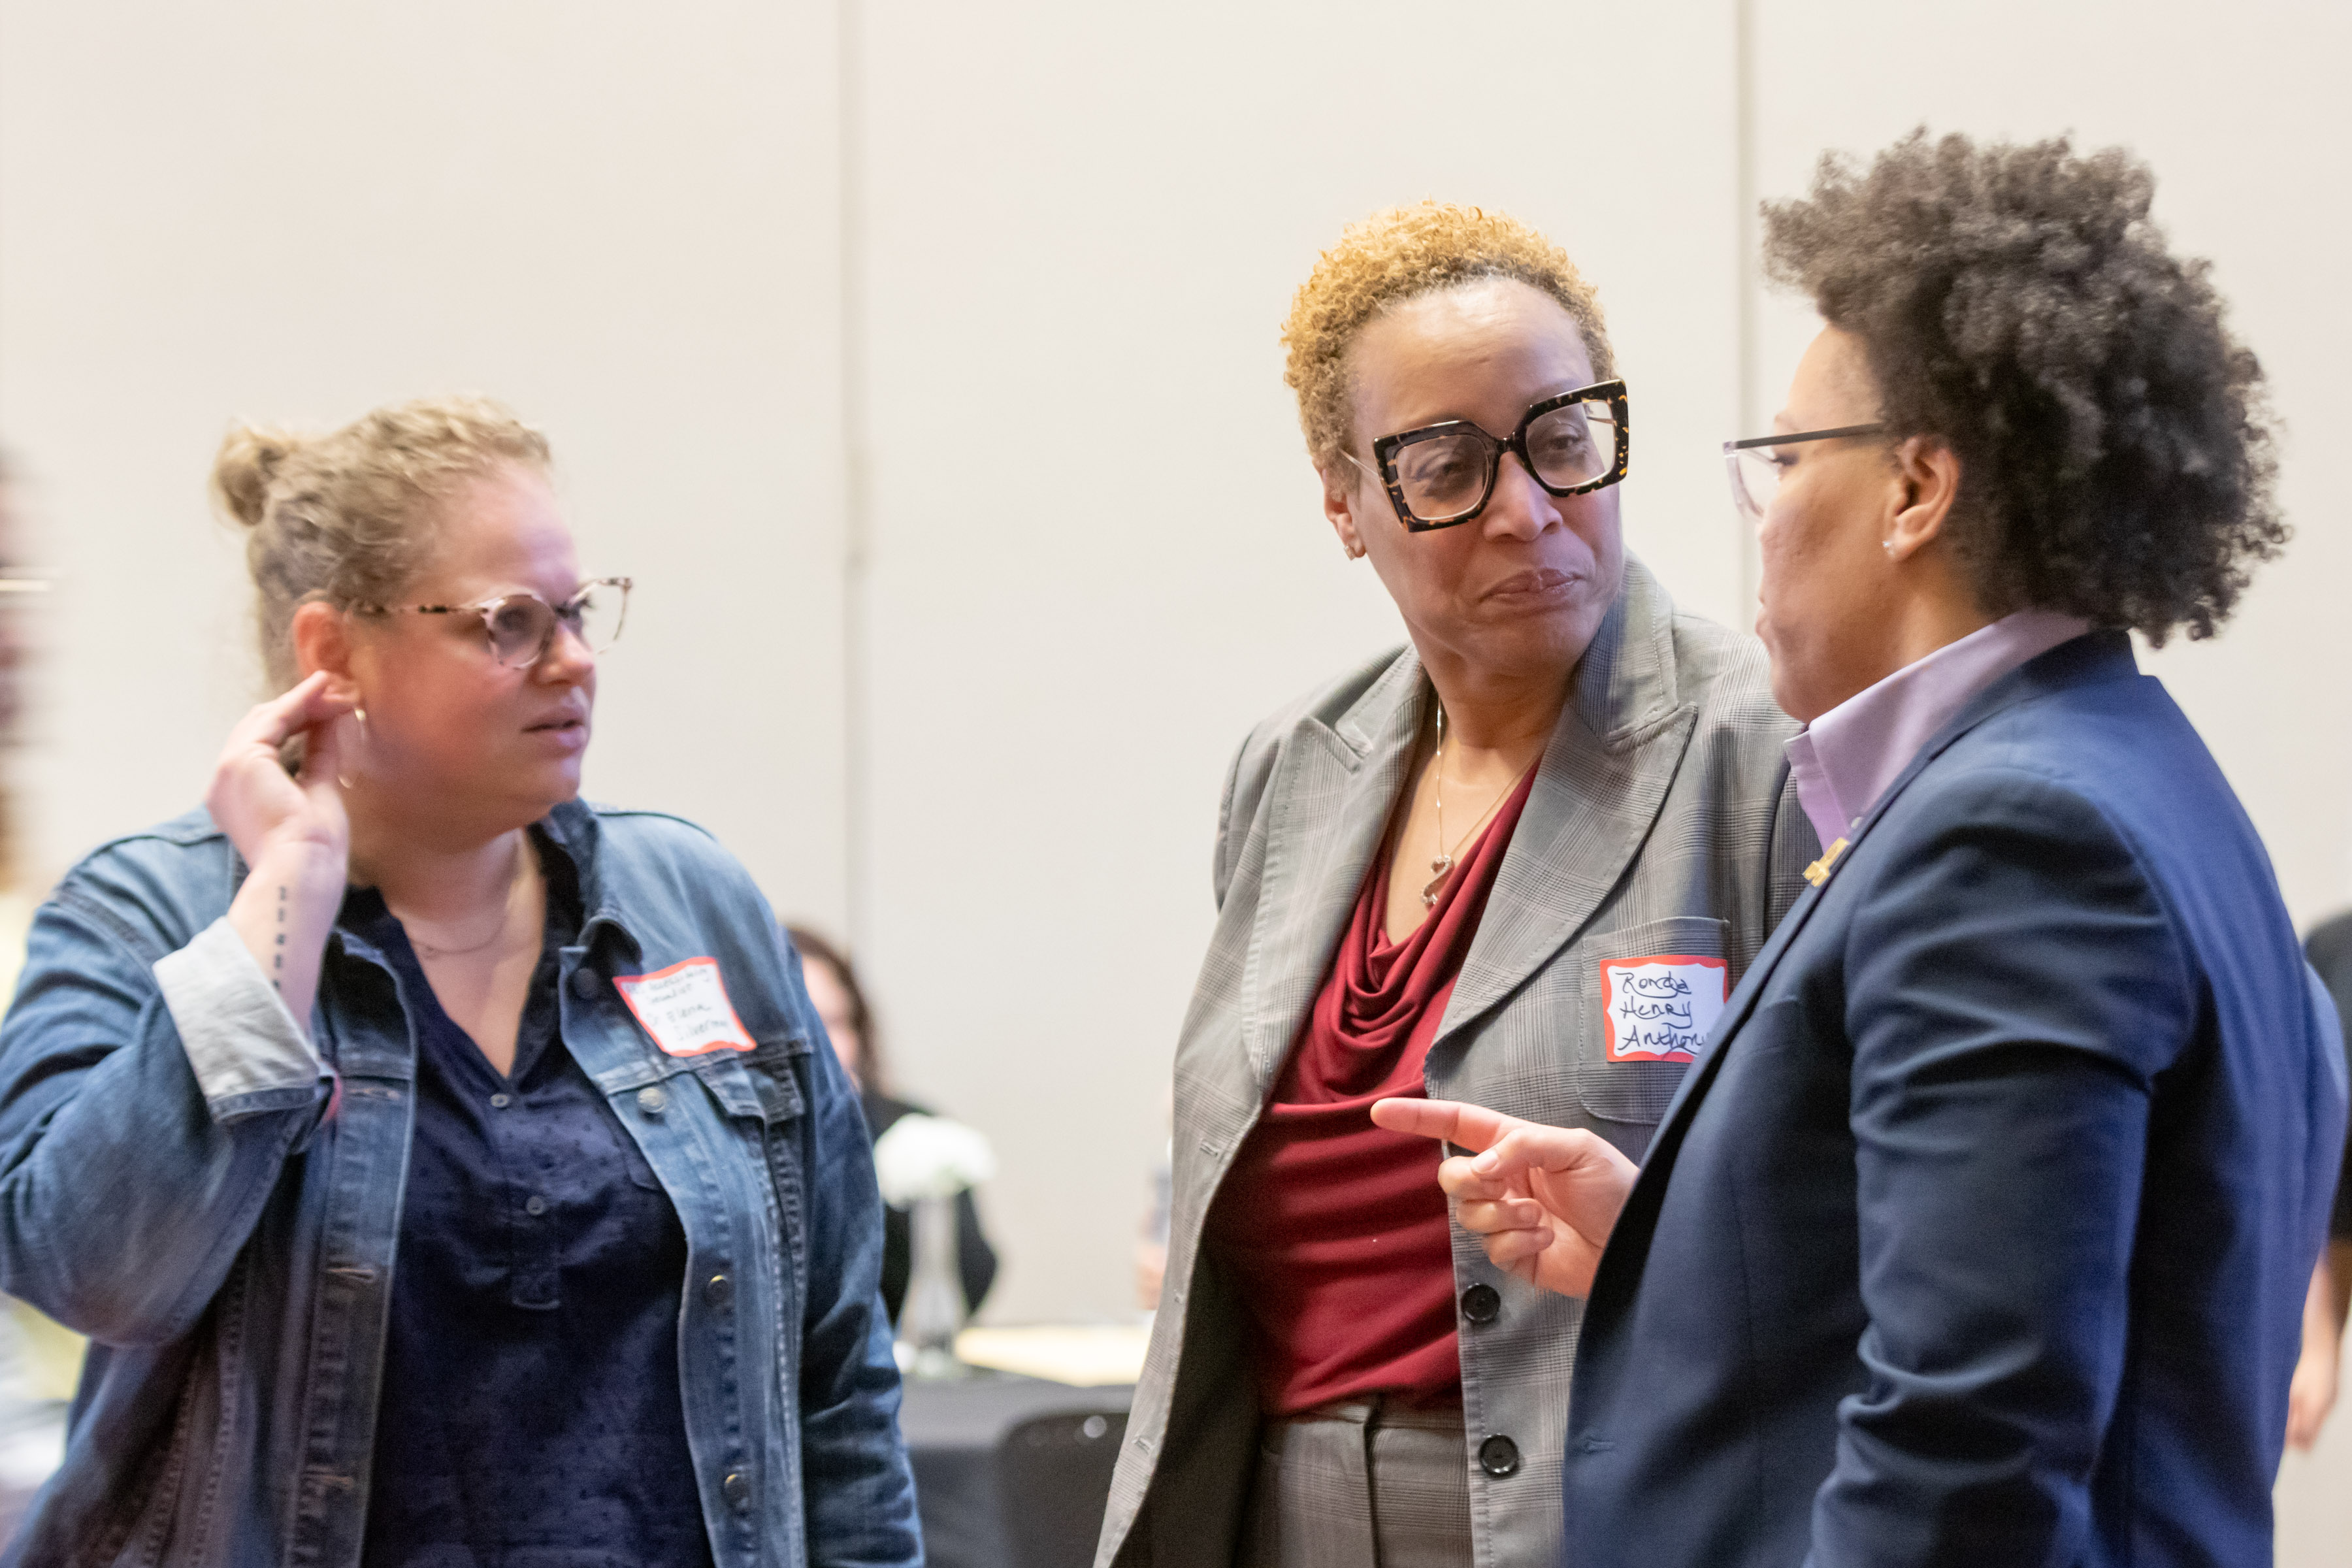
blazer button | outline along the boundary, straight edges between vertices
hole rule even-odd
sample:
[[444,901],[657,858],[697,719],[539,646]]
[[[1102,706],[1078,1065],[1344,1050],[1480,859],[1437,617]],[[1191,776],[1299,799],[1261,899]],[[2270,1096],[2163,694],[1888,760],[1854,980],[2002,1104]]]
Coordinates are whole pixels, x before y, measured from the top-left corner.
[[583,1001],[594,999],[601,990],[599,977],[593,970],[584,967],[574,971],[570,982],[571,987],[575,996]]
[[729,1277],[723,1273],[711,1276],[706,1286],[706,1299],[714,1309],[725,1309],[731,1300],[732,1284]]
[[665,1089],[657,1085],[642,1088],[635,1096],[637,1105],[642,1113],[649,1117],[660,1117],[666,1109],[668,1098]]
[[747,1507],[751,1498],[751,1489],[748,1479],[740,1472],[730,1472],[723,1479],[721,1485],[722,1493],[729,1505],[740,1510]]
[[1489,1475],[1499,1478],[1512,1475],[1520,1468],[1520,1455],[1514,1441],[1507,1436],[1489,1436],[1481,1444],[1478,1452],[1478,1460],[1483,1470]]
[[1498,1317],[1500,1309],[1500,1294],[1490,1285],[1480,1283],[1472,1286],[1462,1293],[1460,1304],[1463,1316],[1469,1322],[1481,1325],[1492,1322]]

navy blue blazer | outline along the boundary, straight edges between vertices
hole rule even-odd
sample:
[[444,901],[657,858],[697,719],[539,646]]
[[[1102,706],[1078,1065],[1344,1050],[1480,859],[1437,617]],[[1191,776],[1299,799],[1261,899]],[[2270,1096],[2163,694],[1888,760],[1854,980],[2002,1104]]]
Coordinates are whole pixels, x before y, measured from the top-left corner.
[[2324,1226],[2347,1109],[2336,1026],[2308,971],[2259,838],[2197,734],[2119,633],[2092,633],[2039,657],[1979,695],[1913,763],[1758,956],[1666,1114],[1599,1268],[1578,1349],[1565,1473],[1568,1563],[1580,1568],[1717,1565],[2270,1564],[2272,1495],[2305,1290]]

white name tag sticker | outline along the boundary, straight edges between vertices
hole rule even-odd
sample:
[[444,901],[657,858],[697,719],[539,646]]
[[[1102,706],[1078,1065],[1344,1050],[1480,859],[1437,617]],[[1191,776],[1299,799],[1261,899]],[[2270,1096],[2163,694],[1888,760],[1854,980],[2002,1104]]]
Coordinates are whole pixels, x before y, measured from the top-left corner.
[[755,1047],[728,998],[718,964],[712,957],[703,956],[688,959],[646,974],[614,977],[614,984],[661,1050],[675,1057],[692,1057],[724,1048],[746,1052]]
[[1607,1059],[1612,1062],[1690,1062],[1724,1009],[1728,996],[1727,965],[1724,960],[1696,955],[1663,954],[1602,962],[1601,966],[1608,1040]]

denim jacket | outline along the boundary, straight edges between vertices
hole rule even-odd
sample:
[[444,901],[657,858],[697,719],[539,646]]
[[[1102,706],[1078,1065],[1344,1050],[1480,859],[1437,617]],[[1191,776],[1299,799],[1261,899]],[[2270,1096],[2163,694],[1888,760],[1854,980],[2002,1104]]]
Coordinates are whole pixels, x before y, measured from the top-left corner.
[[[355,1568],[360,1560],[388,1309],[413,1124],[415,1047],[408,1009],[383,954],[339,928],[330,938],[307,1041],[224,920],[246,868],[203,811],[102,847],[68,874],[35,919],[19,992],[0,1029],[0,1285],[93,1340],[63,1462],[6,1555],[9,1565],[283,1564]],[[677,1211],[689,1248],[677,1330],[685,1420],[718,1568],[919,1565],[911,1479],[896,1422],[900,1391],[878,1292],[882,1219],[858,1101],[824,1039],[792,957],[748,874],[704,833],[673,817],[571,804],[542,824],[578,864],[585,919],[579,943],[560,953],[561,1036],[627,1128]],[[712,957],[750,1048],[666,1054],[612,981]]]

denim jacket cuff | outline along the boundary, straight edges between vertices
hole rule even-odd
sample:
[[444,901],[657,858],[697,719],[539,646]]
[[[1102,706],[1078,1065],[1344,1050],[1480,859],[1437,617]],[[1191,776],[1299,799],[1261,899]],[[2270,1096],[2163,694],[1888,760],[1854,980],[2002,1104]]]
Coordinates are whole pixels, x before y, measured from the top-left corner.
[[152,968],[213,1119],[223,1122],[264,1110],[294,1109],[315,1102],[321,1084],[332,1076],[226,916],[205,928],[184,947],[157,961]]

